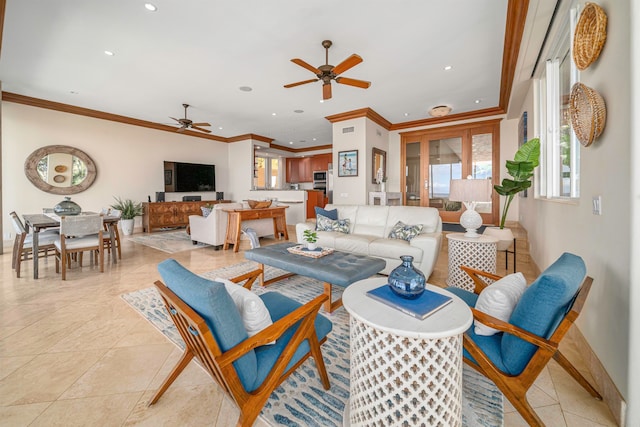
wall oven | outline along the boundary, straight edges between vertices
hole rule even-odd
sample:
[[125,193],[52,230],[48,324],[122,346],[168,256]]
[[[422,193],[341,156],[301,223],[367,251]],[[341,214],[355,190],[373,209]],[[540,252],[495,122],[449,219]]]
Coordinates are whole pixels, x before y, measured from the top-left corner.
[[313,189],[319,190],[326,191],[327,181],[327,171],[314,171],[313,174]]

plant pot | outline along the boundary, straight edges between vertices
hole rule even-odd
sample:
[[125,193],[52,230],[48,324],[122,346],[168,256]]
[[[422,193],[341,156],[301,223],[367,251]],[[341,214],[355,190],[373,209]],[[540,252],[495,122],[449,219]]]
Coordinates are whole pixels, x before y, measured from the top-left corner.
[[499,239],[499,242],[497,244],[497,251],[505,251],[513,244],[514,236],[512,232],[509,228],[505,228],[501,229],[498,227],[486,227],[483,233],[485,235],[491,236]]
[[133,234],[135,220],[133,219],[121,219],[120,221],[120,225],[124,235],[129,235]]
[[313,243],[307,242],[306,246],[308,250],[312,251],[316,249],[317,247],[317,243]]

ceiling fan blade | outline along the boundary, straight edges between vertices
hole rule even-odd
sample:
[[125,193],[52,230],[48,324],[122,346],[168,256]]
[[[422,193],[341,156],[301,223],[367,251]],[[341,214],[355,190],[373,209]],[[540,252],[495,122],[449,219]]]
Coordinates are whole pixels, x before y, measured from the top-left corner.
[[323,100],[331,99],[332,95],[331,83],[326,83],[324,84],[323,85]]
[[289,84],[283,86],[286,88],[289,88],[301,85],[318,81],[320,79],[309,79],[311,80],[307,80]]
[[210,130],[199,127],[194,124],[194,125],[191,126],[192,129],[208,133],[212,133],[211,132]]
[[334,80],[340,84],[344,84],[357,87],[366,89],[370,87],[371,86],[371,82],[343,77],[338,77]]
[[204,122],[200,123],[191,123],[192,127],[201,126],[211,126],[211,124]]
[[169,117],[172,119],[179,123],[180,123],[180,120],[176,118],[172,117]]
[[363,62],[363,60],[360,56],[356,54],[352,54],[352,55],[336,66],[332,70],[335,75],[338,75],[346,71],[359,63]]
[[298,58],[293,58],[295,59],[291,59],[292,62],[314,73],[315,74],[321,74],[321,71],[317,69],[317,68]]
[[183,131],[187,128],[183,127],[181,127],[177,129],[177,132],[185,132]]

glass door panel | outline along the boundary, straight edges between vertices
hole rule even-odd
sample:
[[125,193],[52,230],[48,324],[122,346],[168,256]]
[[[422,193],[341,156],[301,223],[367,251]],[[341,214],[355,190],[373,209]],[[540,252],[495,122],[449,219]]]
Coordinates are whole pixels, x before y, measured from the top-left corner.
[[[475,134],[471,136],[471,176],[475,179],[487,179],[491,180],[493,175],[493,133],[484,133],[482,134]],[[486,214],[490,215],[492,212],[492,202],[479,202],[476,206],[476,211],[481,214]],[[486,220],[483,216],[485,222]]]
[[449,201],[450,184],[451,179],[460,179],[462,175],[462,137],[455,137],[453,138],[429,140],[429,160],[428,169],[429,173],[428,206],[434,207],[441,211],[450,212],[460,211],[462,205],[458,202],[453,202]]
[[422,197],[421,160],[421,141],[410,142],[405,145],[405,193],[405,204],[411,206],[420,206]]

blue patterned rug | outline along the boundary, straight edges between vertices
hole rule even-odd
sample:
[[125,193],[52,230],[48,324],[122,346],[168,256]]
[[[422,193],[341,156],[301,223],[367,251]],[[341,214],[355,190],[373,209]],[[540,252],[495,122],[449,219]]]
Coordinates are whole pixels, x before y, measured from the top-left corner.
[[138,234],[128,237],[128,239],[136,243],[140,244],[168,253],[174,253],[201,248],[208,246],[202,243],[194,245],[191,240],[191,238],[184,229],[173,231]]
[[[328,316],[321,308],[321,313],[325,314],[333,323],[333,329],[322,349],[327,371],[331,382],[331,390],[325,391],[317,378],[317,373],[313,360],[309,359],[272,393],[261,414],[261,418],[275,426],[297,426],[338,427],[343,425],[343,413],[349,394],[350,351],[349,346],[349,315],[341,308]],[[503,425],[503,397],[494,384],[470,368],[464,365],[463,376],[463,426],[472,427],[490,427]],[[179,347],[184,348],[184,343],[164,308],[162,301],[154,287],[122,295],[121,297]],[[307,302],[323,292],[323,283],[297,275],[263,288],[256,284],[253,289],[258,294],[273,291],[277,291],[303,303]],[[217,277],[231,278],[256,268],[256,263],[248,261],[209,272],[201,276],[212,279]],[[265,274],[267,279],[281,275],[283,271],[267,266]],[[334,286],[334,299],[341,295],[341,288]]]

